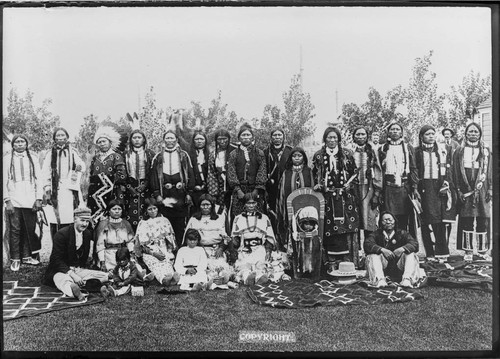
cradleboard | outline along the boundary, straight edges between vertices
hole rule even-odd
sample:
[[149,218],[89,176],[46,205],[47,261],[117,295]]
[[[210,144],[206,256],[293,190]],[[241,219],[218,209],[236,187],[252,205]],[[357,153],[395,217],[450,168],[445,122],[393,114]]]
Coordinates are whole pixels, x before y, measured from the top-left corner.
[[[309,278],[316,280],[320,278],[321,265],[322,261],[322,244],[325,208],[325,201],[322,194],[314,191],[310,188],[301,188],[292,192],[287,199],[287,214],[290,226],[288,231],[289,235],[288,241],[292,244],[293,252],[292,260],[294,276],[296,278]],[[315,224],[313,229],[305,230],[300,223],[305,220]]]

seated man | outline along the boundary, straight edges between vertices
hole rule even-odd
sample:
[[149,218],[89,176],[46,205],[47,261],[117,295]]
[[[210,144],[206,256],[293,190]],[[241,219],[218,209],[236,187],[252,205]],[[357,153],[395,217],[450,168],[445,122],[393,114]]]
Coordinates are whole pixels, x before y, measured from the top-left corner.
[[[44,283],[48,285],[56,287],[69,297],[74,297],[82,301],[85,297],[79,288],[85,285],[88,279],[97,279],[102,283],[108,282],[108,273],[100,271],[86,269],[89,256],[92,234],[88,227],[91,217],[91,210],[87,208],[76,208],[74,211],[74,224],[61,229],[55,234],[53,242],[53,247],[48,267],[45,276]],[[106,286],[101,286],[101,292],[105,295],[110,294],[107,290]]]
[[385,287],[387,284],[384,273],[394,278],[402,276],[400,285],[404,287],[416,287],[422,278],[419,267],[419,262],[417,254],[418,250],[418,241],[405,231],[397,228],[396,217],[389,212],[385,212],[380,215],[379,229],[369,235],[364,242],[364,250],[366,254],[366,267],[370,282],[378,287]]

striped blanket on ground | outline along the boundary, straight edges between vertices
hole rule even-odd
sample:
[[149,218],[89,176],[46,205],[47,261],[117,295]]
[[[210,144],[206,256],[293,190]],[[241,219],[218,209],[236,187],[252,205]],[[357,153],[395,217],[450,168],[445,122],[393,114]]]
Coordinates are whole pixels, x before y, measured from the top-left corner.
[[405,302],[422,299],[423,295],[417,290],[404,288],[392,283],[386,288],[376,288],[369,285],[364,281],[359,281],[356,283],[348,285],[342,285],[329,280],[321,280],[318,282],[311,282],[303,280],[293,280],[276,283],[270,283],[263,285],[256,285],[248,289],[247,293],[253,301],[261,305],[283,308],[297,308],[321,306],[354,305],[373,305]]
[[48,312],[94,304],[105,301],[102,297],[92,293],[83,300],[78,302],[78,299],[66,297],[63,293],[58,291],[54,288],[44,286],[40,287],[25,287],[19,286],[17,281],[3,281],[3,320],[5,321],[25,317],[33,316]]

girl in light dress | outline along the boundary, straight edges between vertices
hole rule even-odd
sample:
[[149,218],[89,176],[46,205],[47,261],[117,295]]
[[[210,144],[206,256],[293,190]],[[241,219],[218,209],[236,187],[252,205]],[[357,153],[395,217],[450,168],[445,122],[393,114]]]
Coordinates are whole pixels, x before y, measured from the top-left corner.
[[180,248],[176,257],[174,267],[176,272],[180,274],[179,285],[181,290],[195,291],[206,290],[211,287],[213,282],[209,280],[206,273],[208,262],[207,256],[204,249],[198,245],[201,240],[201,236],[198,230],[191,228],[185,232],[185,241],[187,245]]

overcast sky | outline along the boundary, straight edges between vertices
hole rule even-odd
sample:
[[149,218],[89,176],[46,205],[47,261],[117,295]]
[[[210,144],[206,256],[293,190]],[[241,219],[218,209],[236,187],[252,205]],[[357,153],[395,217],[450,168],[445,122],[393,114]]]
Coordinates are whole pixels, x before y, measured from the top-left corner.
[[74,136],[83,122],[83,117],[92,113],[102,119],[108,116],[116,120],[127,112],[139,111],[139,98],[143,99],[149,87],[154,85],[159,107],[188,108],[191,100],[200,101],[206,108],[221,89],[223,101],[242,118],[261,117],[266,103],[283,107],[282,93],[288,89],[292,75],[299,72],[301,45],[304,73],[304,91],[310,92],[319,128],[335,117],[335,91],[338,90],[339,102],[366,102],[369,87],[373,86],[383,94],[399,84],[407,86],[415,60],[433,50],[432,69],[436,74],[440,92],[448,92],[451,85],[459,85],[463,77],[473,70],[484,76],[491,74],[491,17],[489,8],[469,7],[390,8],[386,7],[294,7],[108,8],[4,8],[3,77],[4,110],[8,91],[14,87],[23,95],[28,88],[35,93],[34,103],[39,106],[46,97],[53,100],[50,110],[61,117],[61,122]]

